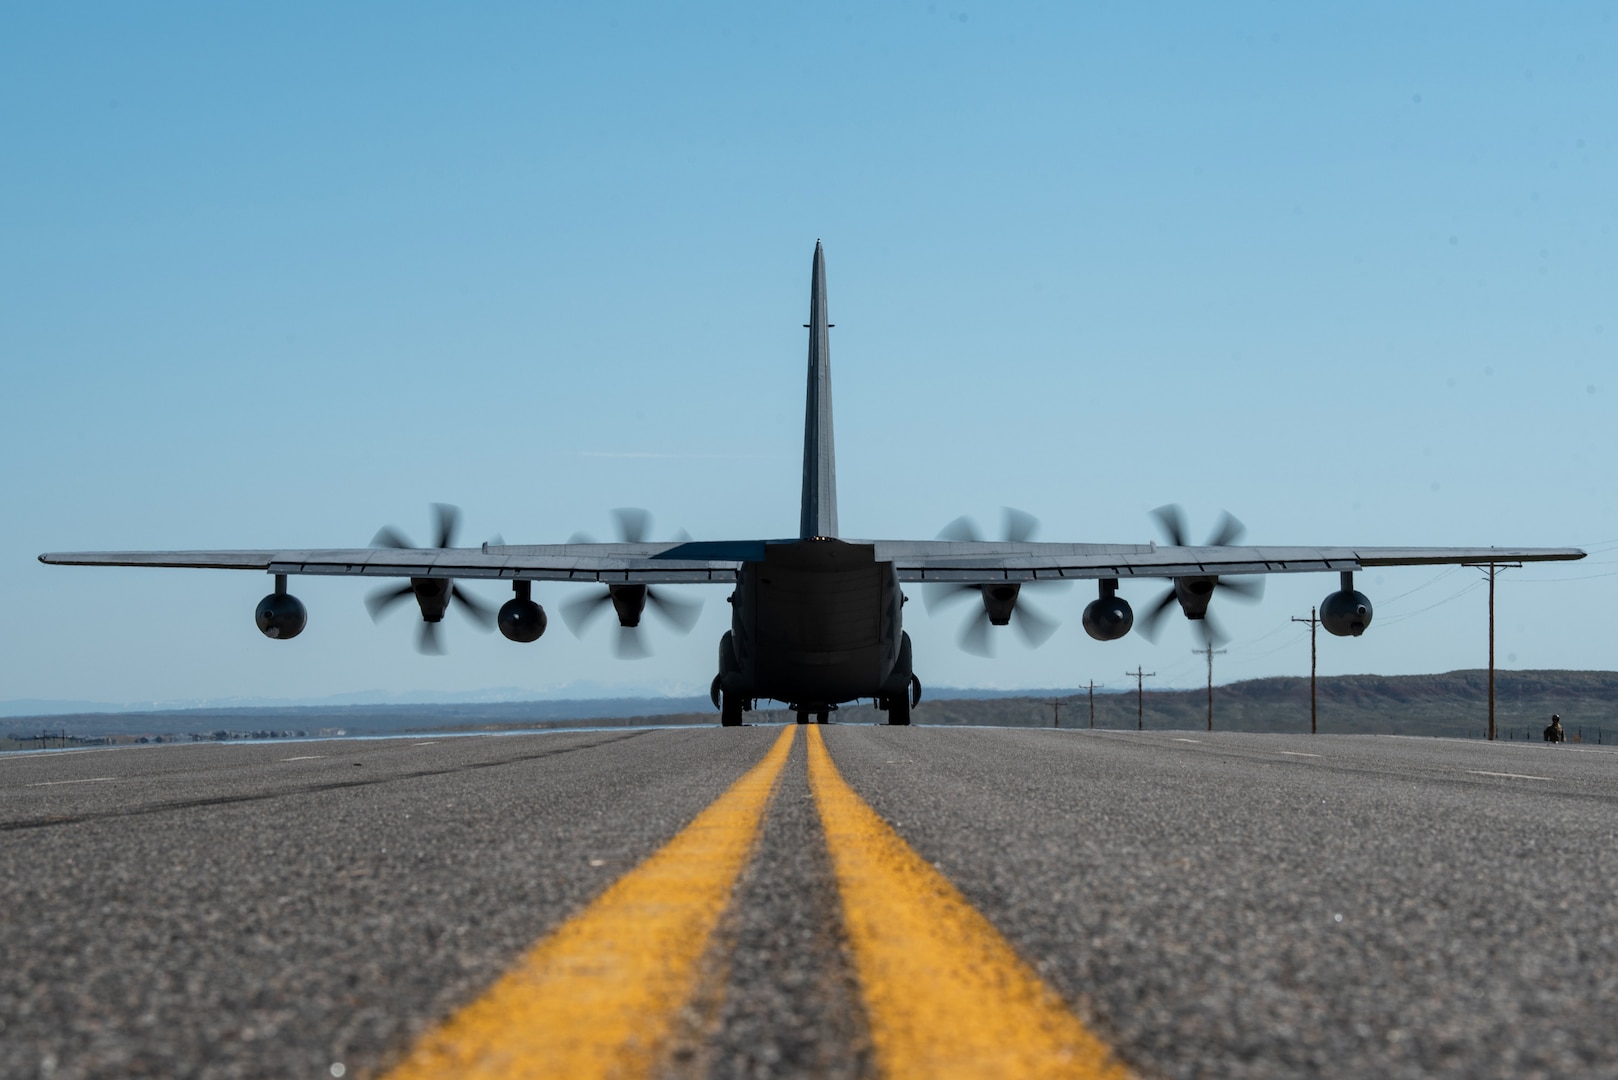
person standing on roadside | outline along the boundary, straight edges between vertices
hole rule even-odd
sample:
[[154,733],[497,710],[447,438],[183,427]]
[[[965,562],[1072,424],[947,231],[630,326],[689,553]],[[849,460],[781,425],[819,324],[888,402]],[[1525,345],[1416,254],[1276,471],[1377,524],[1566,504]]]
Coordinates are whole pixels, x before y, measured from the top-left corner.
[[1561,722],[1559,714],[1553,714],[1550,725],[1544,729],[1544,742],[1559,743],[1565,742],[1565,731]]

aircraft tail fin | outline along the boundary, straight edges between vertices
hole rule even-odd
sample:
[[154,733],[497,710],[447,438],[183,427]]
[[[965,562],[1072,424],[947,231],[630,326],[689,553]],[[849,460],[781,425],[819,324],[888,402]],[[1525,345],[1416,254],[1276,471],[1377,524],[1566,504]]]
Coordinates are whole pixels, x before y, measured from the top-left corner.
[[800,528],[800,538],[835,537],[838,531],[829,353],[829,341],[824,260],[821,244],[818,239],[813,257],[809,335],[806,411]]

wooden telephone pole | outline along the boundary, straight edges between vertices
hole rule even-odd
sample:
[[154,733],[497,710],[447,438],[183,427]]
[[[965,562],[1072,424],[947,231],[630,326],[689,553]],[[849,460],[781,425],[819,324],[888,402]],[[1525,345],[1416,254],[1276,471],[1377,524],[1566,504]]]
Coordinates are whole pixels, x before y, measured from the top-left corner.
[[1491,561],[1487,563],[1464,564],[1485,572],[1489,586],[1488,650],[1488,741],[1495,741],[1497,736],[1495,706],[1496,702],[1495,687],[1495,586],[1498,570],[1521,567],[1522,563],[1499,563]]
[[1214,650],[1211,641],[1203,649],[1193,650],[1194,654],[1207,656],[1207,730],[1211,732],[1213,728],[1213,670],[1212,659],[1214,655],[1225,654],[1228,650]]
[[1137,678],[1137,730],[1143,730],[1143,681],[1145,677],[1155,677],[1157,673],[1144,673],[1139,664],[1135,672],[1125,672],[1126,676]]
[[1306,619],[1293,616],[1291,621],[1297,622],[1308,623],[1310,627],[1311,645],[1311,734],[1317,734],[1316,676],[1317,668],[1317,648],[1316,641],[1319,622],[1316,608],[1312,606],[1310,616]]
[[1096,684],[1092,678],[1088,684],[1087,688],[1089,693],[1089,726],[1092,730],[1095,726],[1094,695],[1094,691],[1098,686],[1104,688],[1104,684]]

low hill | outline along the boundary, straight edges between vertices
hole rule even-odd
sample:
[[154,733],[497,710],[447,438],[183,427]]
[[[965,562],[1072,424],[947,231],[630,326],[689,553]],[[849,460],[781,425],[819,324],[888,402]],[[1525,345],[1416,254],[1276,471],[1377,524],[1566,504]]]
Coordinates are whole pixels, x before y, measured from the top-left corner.
[[[199,738],[282,737],[299,734],[382,734],[433,731],[718,722],[706,699],[618,699],[614,700],[511,702],[476,704],[207,709],[9,719],[0,723],[0,749],[37,745],[40,731],[65,732],[69,743],[136,738]],[[1320,678],[1317,692],[1318,728],[1325,733],[1485,737],[1487,730],[1487,671],[1467,670],[1435,675],[1395,676],[1357,675]],[[1618,740],[1618,671],[1497,671],[1496,718],[1500,738],[1537,738],[1553,712],[1561,714],[1571,739],[1582,732],[1589,742]],[[970,697],[924,700],[914,713],[916,724],[1050,726],[1059,700],[1061,727],[1089,727],[1091,700],[1086,694]],[[1265,733],[1309,731],[1309,679],[1288,677],[1243,681],[1214,687],[1214,728]],[[1145,729],[1198,730],[1207,725],[1207,690],[1147,690],[1138,705],[1135,692],[1101,692],[1093,697],[1094,723],[1098,728],[1135,729],[1139,706]],[[842,709],[836,717],[843,722],[881,722],[884,716],[869,706]],[[781,710],[753,714],[762,723],[788,718]]]
[[[1488,719],[1488,672],[1479,668],[1434,675],[1394,676],[1358,675],[1320,678],[1317,689],[1317,728],[1324,733],[1433,735],[1486,738]],[[1496,671],[1496,721],[1499,737],[1538,737],[1553,713],[1560,713],[1571,738],[1582,728],[1590,741],[1618,736],[1618,671]],[[1213,725],[1218,730],[1265,732],[1307,732],[1310,727],[1309,678],[1275,677],[1214,686]],[[1028,698],[993,702],[951,701],[925,703],[915,711],[916,722],[935,724],[1015,723],[1051,724],[1053,709],[1049,699]],[[1147,691],[1140,704],[1141,718],[1147,729],[1206,729],[1209,699],[1206,690]],[[1095,726],[1133,729],[1137,723],[1137,694],[1128,692],[1095,695]],[[1061,724],[1065,727],[1088,727],[1090,722],[1089,699],[1081,697],[1062,699]]]

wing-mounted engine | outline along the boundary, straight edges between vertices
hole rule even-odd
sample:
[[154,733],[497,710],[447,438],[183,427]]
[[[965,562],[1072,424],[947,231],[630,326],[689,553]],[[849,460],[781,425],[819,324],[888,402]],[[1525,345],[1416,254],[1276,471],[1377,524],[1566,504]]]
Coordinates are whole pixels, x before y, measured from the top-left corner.
[[1098,641],[1110,641],[1117,640],[1127,635],[1133,625],[1133,611],[1127,601],[1116,595],[1119,579],[1112,578],[1099,580],[1100,596],[1085,607],[1082,618],[1083,627],[1089,636]]
[[[1030,647],[1042,645],[1058,629],[1059,621],[1045,614],[1023,596],[1024,590],[1065,587],[1069,583],[1050,580],[1032,580],[1024,582],[998,582],[991,584],[964,584],[931,583],[924,586],[923,599],[930,614],[937,607],[974,595],[981,599],[981,608],[973,612],[959,634],[958,642],[964,650],[982,656],[993,655],[990,626],[1012,626]],[[1003,540],[1018,543],[1032,541],[1039,527],[1038,519],[1025,511],[1004,507]],[[939,534],[939,539],[964,543],[980,543],[983,538],[974,520],[966,515],[949,523]]]
[[[468,618],[482,629],[489,630],[495,622],[495,615],[483,603],[461,589],[452,578],[428,577],[412,577],[407,584],[390,589],[386,588],[372,592],[364,601],[374,622],[397,603],[413,596],[417,602],[422,618],[416,649],[425,654],[440,654],[444,651],[438,632],[438,625],[453,602]],[[451,548],[459,519],[458,508],[445,504],[434,504],[433,508],[437,521],[436,550]],[[415,550],[414,546],[397,528],[386,526],[373,537],[372,547]]]
[[[640,631],[642,617],[648,607],[666,623],[682,634],[690,633],[702,612],[702,602],[691,600],[641,584],[611,584],[600,590],[564,601],[560,607],[563,619],[575,636],[581,636],[609,605],[617,617],[619,629],[613,648],[619,658],[638,659],[650,656],[650,649],[642,639]],[[650,513],[640,508],[620,508],[613,511],[620,542],[639,545],[648,542],[651,522]],[[576,533],[571,542],[592,542],[588,536]],[[689,536],[681,532],[680,539],[689,540]]]
[[1353,572],[1342,572],[1340,576],[1340,589],[1328,595],[1322,602],[1319,609],[1320,624],[1330,633],[1336,636],[1360,636],[1368,627],[1372,619],[1372,605],[1367,597],[1353,588]]
[[[1177,603],[1187,619],[1193,621],[1207,643],[1224,640],[1226,635],[1209,613],[1210,604],[1216,592],[1249,602],[1260,600],[1264,591],[1264,579],[1260,577],[1221,577],[1217,575],[1192,575],[1172,579],[1172,585],[1146,613],[1141,625],[1141,634],[1154,641],[1160,619],[1170,606]],[[1183,511],[1177,504],[1168,504],[1152,511],[1170,545],[1177,547],[1186,546],[1187,533]],[[1227,512],[1222,512],[1220,519],[1204,546],[1219,547],[1235,544],[1245,532],[1245,526]]]

